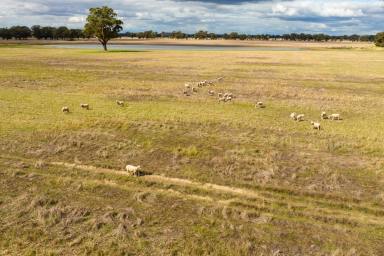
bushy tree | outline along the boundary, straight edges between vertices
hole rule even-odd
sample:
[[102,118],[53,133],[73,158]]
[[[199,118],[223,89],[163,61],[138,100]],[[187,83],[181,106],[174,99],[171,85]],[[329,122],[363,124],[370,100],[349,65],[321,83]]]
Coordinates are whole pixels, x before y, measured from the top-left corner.
[[384,32],[380,32],[382,33],[378,33],[375,37],[375,45],[379,47],[384,47]]
[[63,26],[59,27],[58,27],[55,32],[55,36],[54,34],[55,39],[66,39],[70,38],[70,31],[67,27]]
[[51,40],[55,39],[56,30],[58,30],[54,27],[49,27],[49,26],[47,27],[42,27],[41,30],[41,34],[42,38],[47,39],[51,39]]
[[101,7],[92,8],[88,11],[90,12],[87,18],[87,22],[85,25],[84,33],[91,37],[93,36],[97,38],[102,45],[105,51],[107,51],[107,44],[109,40],[115,38],[119,37],[119,33],[122,29],[123,21],[118,19],[116,14],[113,9],[106,6]]
[[197,39],[206,39],[208,36],[208,32],[206,31],[201,30],[199,31],[196,33],[195,33],[194,37]]
[[42,39],[43,37],[42,33],[42,29],[40,25],[35,25],[31,27],[32,35],[33,36],[37,39]]
[[208,39],[209,38],[213,40],[217,39],[217,35],[214,33],[209,33],[208,35]]
[[245,34],[240,34],[238,38],[241,40],[246,40],[247,39],[247,35]]
[[239,38],[239,34],[236,32],[232,32],[228,35],[228,39],[233,39],[234,40]]
[[184,33],[180,31],[173,31],[171,34],[171,38],[179,39],[183,39],[187,37],[188,36]]
[[7,40],[12,39],[12,36],[9,29],[7,28],[0,28],[0,38]]
[[75,39],[84,38],[84,35],[82,30],[80,29],[70,29],[69,32],[69,39],[71,40]]
[[22,39],[26,39],[32,35],[32,33],[29,27],[23,26],[14,26],[10,28],[9,31],[13,38],[21,40]]

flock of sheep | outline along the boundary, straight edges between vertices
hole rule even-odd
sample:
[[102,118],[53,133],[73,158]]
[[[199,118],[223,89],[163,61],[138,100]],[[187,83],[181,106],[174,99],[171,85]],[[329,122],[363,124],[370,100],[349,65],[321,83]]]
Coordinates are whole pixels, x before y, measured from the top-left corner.
[[[224,77],[220,77],[210,81],[206,80],[198,82],[192,83],[185,83],[185,87],[183,93],[183,94],[190,97],[193,93],[197,93],[199,88],[207,86],[215,86],[215,82],[220,82]],[[219,103],[220,102],[230,102],[236,97],[231,93],[227,92],[225,93],[217,93]],[[126,165],[125,170],[133,176],[140,176],[141,172],[141,167],[132,165]],[[326,112],[322,112],[320,116],[323,121],[327,119],[332,120],[342,120],[340,114],[332,114],[328,116]],[[294,112],[289,115],[291,119],[298,122],[305,121],[305,114],[298,114]],[[322,125],[318,122],[315,122],[311,121],[311,126],[312,124],[313,129],[320,130]],[[267,106],[262,102],[260,101],[255,104],[255,108],[264,108]],[[83,109],[90,110],[90,104],[83,103],[79,105]],[[70,110],[68,106],[64,106],[61,111],[64,113],[70,113]],[[116,105],[123,107],[125,103],[120,100],[116,100]],[[209,90],[208,93],[209,96],[215,96],[215,92],[213,90]]]
[[[200,88],[208,86],[215,86],[215,82],[219,82],[223,80],[225,78],[221,77],[220,77],[213,80],[205,80],[198,82],[191,82],[185,83],[183,93],[186,96],[190,96],[194,93],[198,92]],[[232,93],[217,93],[219,102],[228,102],[232,101],[235,97]],[[209,90],[208,93],[209,96],[215,96],[215,94],[216,94],[214,90]]]
[[[220,77],[213,80],[205,80],[198,82],[191,82],[185,83],[183,93],[186,96],[190,96],[194,93],[198,92],[199,88],[207,86],[215,86],[215,82],[219,82],[223,80],[224,78],[225,77]],[[218,98],[218,102],[230,102],[237,97],[232,94],[232,93],[227,92],[223,93],[224,92],[221,92],[217,93]],[[256,104],[256,108],[265,108],[265,106],[263,102],[257,102]],[[209,89],[208,94],[210,96],[215,96],[215,91]]]
[[[190,96],[194,93],[197,93],[199,88],[206,86],[214,86],[216,81],[222,81],[223,77],[218,78],[210,81],[206,80],[198,82],[191,82],[185,83],[185,87],[183,93],[186,96]],[[231,93],[225,92],[227,93],[217,93],[219,102],[230,102],[236,97]],[[326,112],[322,112],[320,116],[322,120],[328,119],[333,120],[342,120],[339,114],[332,114],[328,116]],[[299,122],[301,121],[305,121],[305,114],[299,114],[295,113],[291,113],[290,118],[294,120]],[[311,126],[312,124],[313,129],[320,130],[322,125],[318,122],[311,121]],[[260,101],[255,104],[255,108],[264,108],[267,106],[262,102]],[[208,93],[209,96],[215,96],[215,92],[213,90],[209,90]]]
[[[340,114],[332,114],[328,116],[326,112],[322,112],[320,116],[322,120],[324,120],[329,119],[333,121],[338,120],[342,120]],[[300,122],[300,121],[304,121],[305,115],[303,114],[298,114],[294,112],[290,114],[290,117],[292,120]],[[318,122],[311,121],[311,124],[314,130],[315,129],[320,130],[321,128],[321,124]]]

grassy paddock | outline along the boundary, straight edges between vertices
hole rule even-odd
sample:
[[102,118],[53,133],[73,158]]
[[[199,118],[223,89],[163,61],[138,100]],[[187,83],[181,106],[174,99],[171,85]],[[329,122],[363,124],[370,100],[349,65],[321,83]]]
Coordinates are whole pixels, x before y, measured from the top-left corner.
[[[184,51],[104,52],[92,50],[52,49],[39,46],[4,46],[0,49],[0,179],[4,187],[0,196],[0,253],[8,254],[45,253],[70,254],[102,252],[109,254],[128,252],[135,254],[234,254],[272,254],[279,250],[288,255],[360,254],[377,256],[383,249],[384,163],[384,52],[373,48],[357,49],[322,49],[286,52],[272,51]],[[252,199],[187,187],[146,182],[142,180],[48,166],[51,161],[73,162],[121,170],[125,164],[140,164],[149,172],[196,181],[251,189],[260,194],[261,199]],[[191,97],[185,97],[182,93],[185,82],[216,78],[224,75],[224,81],[212,88],[203,88]],[[319,120],[321,111],[342,114],[343,121],[322,121],[321,132],[312,130],[308,120]],[[209,89],[219,92],[231,92],[238,97],[232,103],[220,104],[207,94]],[[305,113],[307,121],[299,124],[288,119],[291,112]],[[254,103],[261,100],[267,104],[266,109],[254,109]],[[80,103],[90,103],[91,110],[80,110]],[[61,106],[69,106],[71,114],[61,114]],[[125,107],[117,107],[116,99],[125,100]],[[220,200],[228,203],[217,204]]]

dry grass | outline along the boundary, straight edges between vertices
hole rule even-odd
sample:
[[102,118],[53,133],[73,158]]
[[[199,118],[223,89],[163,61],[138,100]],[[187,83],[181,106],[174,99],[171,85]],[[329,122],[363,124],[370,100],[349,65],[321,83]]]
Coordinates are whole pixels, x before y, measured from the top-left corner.
[[[53,254],[116,253],[182,255],[223,254],[242,255],[282,253],[286,255],[379,255],[382,250],[384,193],[383,189],[384,147],[383,52],[372,49],[297,51],[287,52],[265,51],[206,52],[192,51],[102,52],[91,50],[47,49],[35,46],[12,48],[1,46],[0,57],[0,181],[4,192],[0,194],[0,254]],[[75,163],[119,170],[126,164],[141,164],[146,171],[159,175],[190,180],[195,184],[212,183],[214,187],[181,185],[163,180],[139,179],[75,168],[52,167],[48,164],[53,161]],[[224,75],[225,80],[212,89],[218,92],[232,92],[237,97],[233,103],[219,104],[216,98],[208,97],[207,87],[190,97],[182,96],[184,82],[215,78]],[[306,114],[307,120],[319,120],[321,111],[342,113],[343,121],[322,121],[323,131],[312,130],[309,121],[298,123],[289,120],[289,114],[294,111]],[[256,193],[251,197],[218,190],[226,187],[246,189]],[[261,100],[266,103],[266,109],[255,109],[254,103]],[[88,111],[79,109],[80,103],[89,103],[92,109]],[[66,115],[60,111],[63,105],[69,106],[72,112]],[[117,107],[116,99],[126,101],[125,107]]]

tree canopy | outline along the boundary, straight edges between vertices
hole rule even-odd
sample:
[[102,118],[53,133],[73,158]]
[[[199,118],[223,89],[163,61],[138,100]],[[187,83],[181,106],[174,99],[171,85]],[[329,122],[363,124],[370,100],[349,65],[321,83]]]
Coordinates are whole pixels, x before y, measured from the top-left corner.
[[107,51],[107,44],[109,40],[114,38],[119,37],[119,33],[122,29],[123,21],[118,19],[116,14],[113,9],[106,6],[101,7],[92,8],[88,11],[90,12],[87,18],[87,22],[84,28],[84,33],[90,37],[96,37],[102,45],[105,51]]
[[382,33],[378,33],[375,38],[375,42],[376,46],[383,47],[384,47],[384,32],[380,32]]

